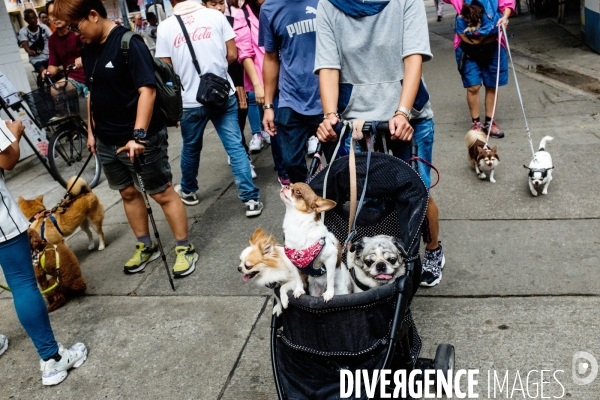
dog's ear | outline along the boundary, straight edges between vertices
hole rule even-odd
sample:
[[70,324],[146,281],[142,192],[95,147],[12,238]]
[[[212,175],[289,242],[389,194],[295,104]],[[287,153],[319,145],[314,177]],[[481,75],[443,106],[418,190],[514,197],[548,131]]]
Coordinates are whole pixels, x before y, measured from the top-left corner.
[[312,206],[313,210],[317,213],[319,213],[333,209],[337,204],[335,201],[318,197],[317,197]]
[[43,203],[43,199],[44,197],[45,196],[41,195],[37,197],[36,200],[37,201],[41,203]]
[[259,246],[260,249],[263,255],[267,255],[271,254],[274,248],[275,242],[272,236],[269,236],[264,244],[260,245]]
[[256,228],[256,229],[253,234],[249,241],[250,244],[252,245],[256,243],[260,240],[261,240],[267,236],[263,229],[261,228]]
[[500,161],[499,157],[497,153],[497,146],[494,146],[491,150],[491,152],[495,157],[498,161]]
[[351,244],[350,252],[355,253],[355,256],[357,259],[360,258],[364,249],[364,243],[362,239],[359,240]]
[[551,170],[555,168],[554,167],[553,165],[552,167],[548,168],[545,169],[545,171]]
[[527,167],[529,166],[523,165],[524,168],[527,169],[531,170],[531,168]]

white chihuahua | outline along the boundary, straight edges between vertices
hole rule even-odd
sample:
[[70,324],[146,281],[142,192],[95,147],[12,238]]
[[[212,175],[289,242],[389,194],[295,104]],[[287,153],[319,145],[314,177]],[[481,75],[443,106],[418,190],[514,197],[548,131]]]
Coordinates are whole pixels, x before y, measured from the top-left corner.
[[351,289],[351,280],[345,265],[341,261],[341,248],[337,239],[327,228],[321,218],[321,212],[328,211],[336,206],[336,202],[319,197],[306,183],[295,183],[281,189],[280,195],[286,207],[286,211],[283,224],[283,229],[285,237],[285,252],[292,263],[303,273],[308,275],[309,289],[309,294],[317,297],[322,295],[325,302],[331,300],[335,294],[349,294]]
[[541,140],[538,151],[534,155],[533,159],[528,166],[523,165],[527,169],[529,169],[529,181],[528,181],[530,190],[533,196],[537,196],[538,194],[537,189],[543,185],[542,194],[546,195],[548,191],[548,187],[552,179],[552,169],[554,168],[551,155],[546,150],[545,152],[546,143],[553,140],[554,137],[546,136]]

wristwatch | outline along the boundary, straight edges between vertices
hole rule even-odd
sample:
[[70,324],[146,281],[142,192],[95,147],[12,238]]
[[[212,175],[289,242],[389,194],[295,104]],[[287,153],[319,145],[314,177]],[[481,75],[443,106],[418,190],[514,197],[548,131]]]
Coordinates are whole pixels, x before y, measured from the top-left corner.
[[147,132],[143,129],[134,129],[133,134],[133,138],[137,144],[145,144],[144,142],[147,136]]
[[412,115],[411,111],[404,107],[398,107],[394,114],[394,116],[398,115],[400,113],[404,115],[410,123],[410,121],[412,117]]
[[262,106],[263,110],[272,109],[274,108],[274,104],[270,103],[272,104],[266,104]]

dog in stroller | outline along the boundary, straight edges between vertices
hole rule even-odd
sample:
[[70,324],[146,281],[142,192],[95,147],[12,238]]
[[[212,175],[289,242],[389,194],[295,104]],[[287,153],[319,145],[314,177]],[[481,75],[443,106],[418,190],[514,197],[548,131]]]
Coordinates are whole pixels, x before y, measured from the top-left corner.
[[[279,399],[339,399],[341,394],[340,379],[343,371],[369,370],[370,376],[375,369],[404,370],[409,374],[412,370],[437,369],[446,374],[454,368],[454,347],[446,344],[439,345],[434,359],[420,359],[421,341],[412,318],[410,303],[420,284],[421,265],[419,247],[429,197],[428,192],[413,166],[388,154],[374,153],[369,151],[338,158],[311,179],[309,184],[314,192],[336,202],[336,206],[325,213],[324,224],[340,243],[360,243],[381,234],[397,239],[396,247],[403,249],[398,252],[403,261],[395,260],[396,269],[391,275],[395,278],[363,292],[336,296],[326,303],[322,298],[308,296],[290,297],[288,307],[280,316],[273,315],[271,326],[271,359],[276,387]],[[390,133],[386,123],[366,122],[362,133],[371,133],[369,149],[373,149],[375,139],[385,141],[385,132]],[[353,198],[361,194],[350,235]],[[360,213],[364,198],[377,206]],[[353,130],[347,122],[344,129],[338,133],[340,141],[344,140],[344,133]],[[360,383],[361,393],[357,398],[367,398],[364,381]],[[354,269],[343,254],[342,259],[350,270]],[[407,143],[416,155],[416,145]],[[378,377],[375,385],[379,394],[380,381]]]

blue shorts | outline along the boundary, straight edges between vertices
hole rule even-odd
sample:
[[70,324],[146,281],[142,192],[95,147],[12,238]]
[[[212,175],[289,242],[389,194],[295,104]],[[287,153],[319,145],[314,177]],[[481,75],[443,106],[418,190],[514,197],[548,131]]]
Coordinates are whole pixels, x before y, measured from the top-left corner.
[[[432,164],[432,152],[434,140],[434,123],[433,119],[419,119],[410,121],[414,131],[413,136],[418,147],[418,156]],[[388,145],[395,156],[408,162],[410,155],[410,145],[406,142],[396,141],[388,141]],[[430,167],[422,162],[418,161],[418,171],[427,188],[431,187]],[[400,146],[395,146],[396,143]]]
[[[482,63],[467,59],[465,59],[463,68],[460,72],[464,88],[481,85],[483,81],[484,87],[495,87],[496,85],[498,62],[498,52],[496,51],[492,60],[490,63]],[[501,47],[500,56],[500,67],[499,86],[503,86],[508,84],[508,61],[505,47]],[[460,57],[463,52],[463,48],[459,47],[455,50],[455,54],[457,65],[459,64]]]

